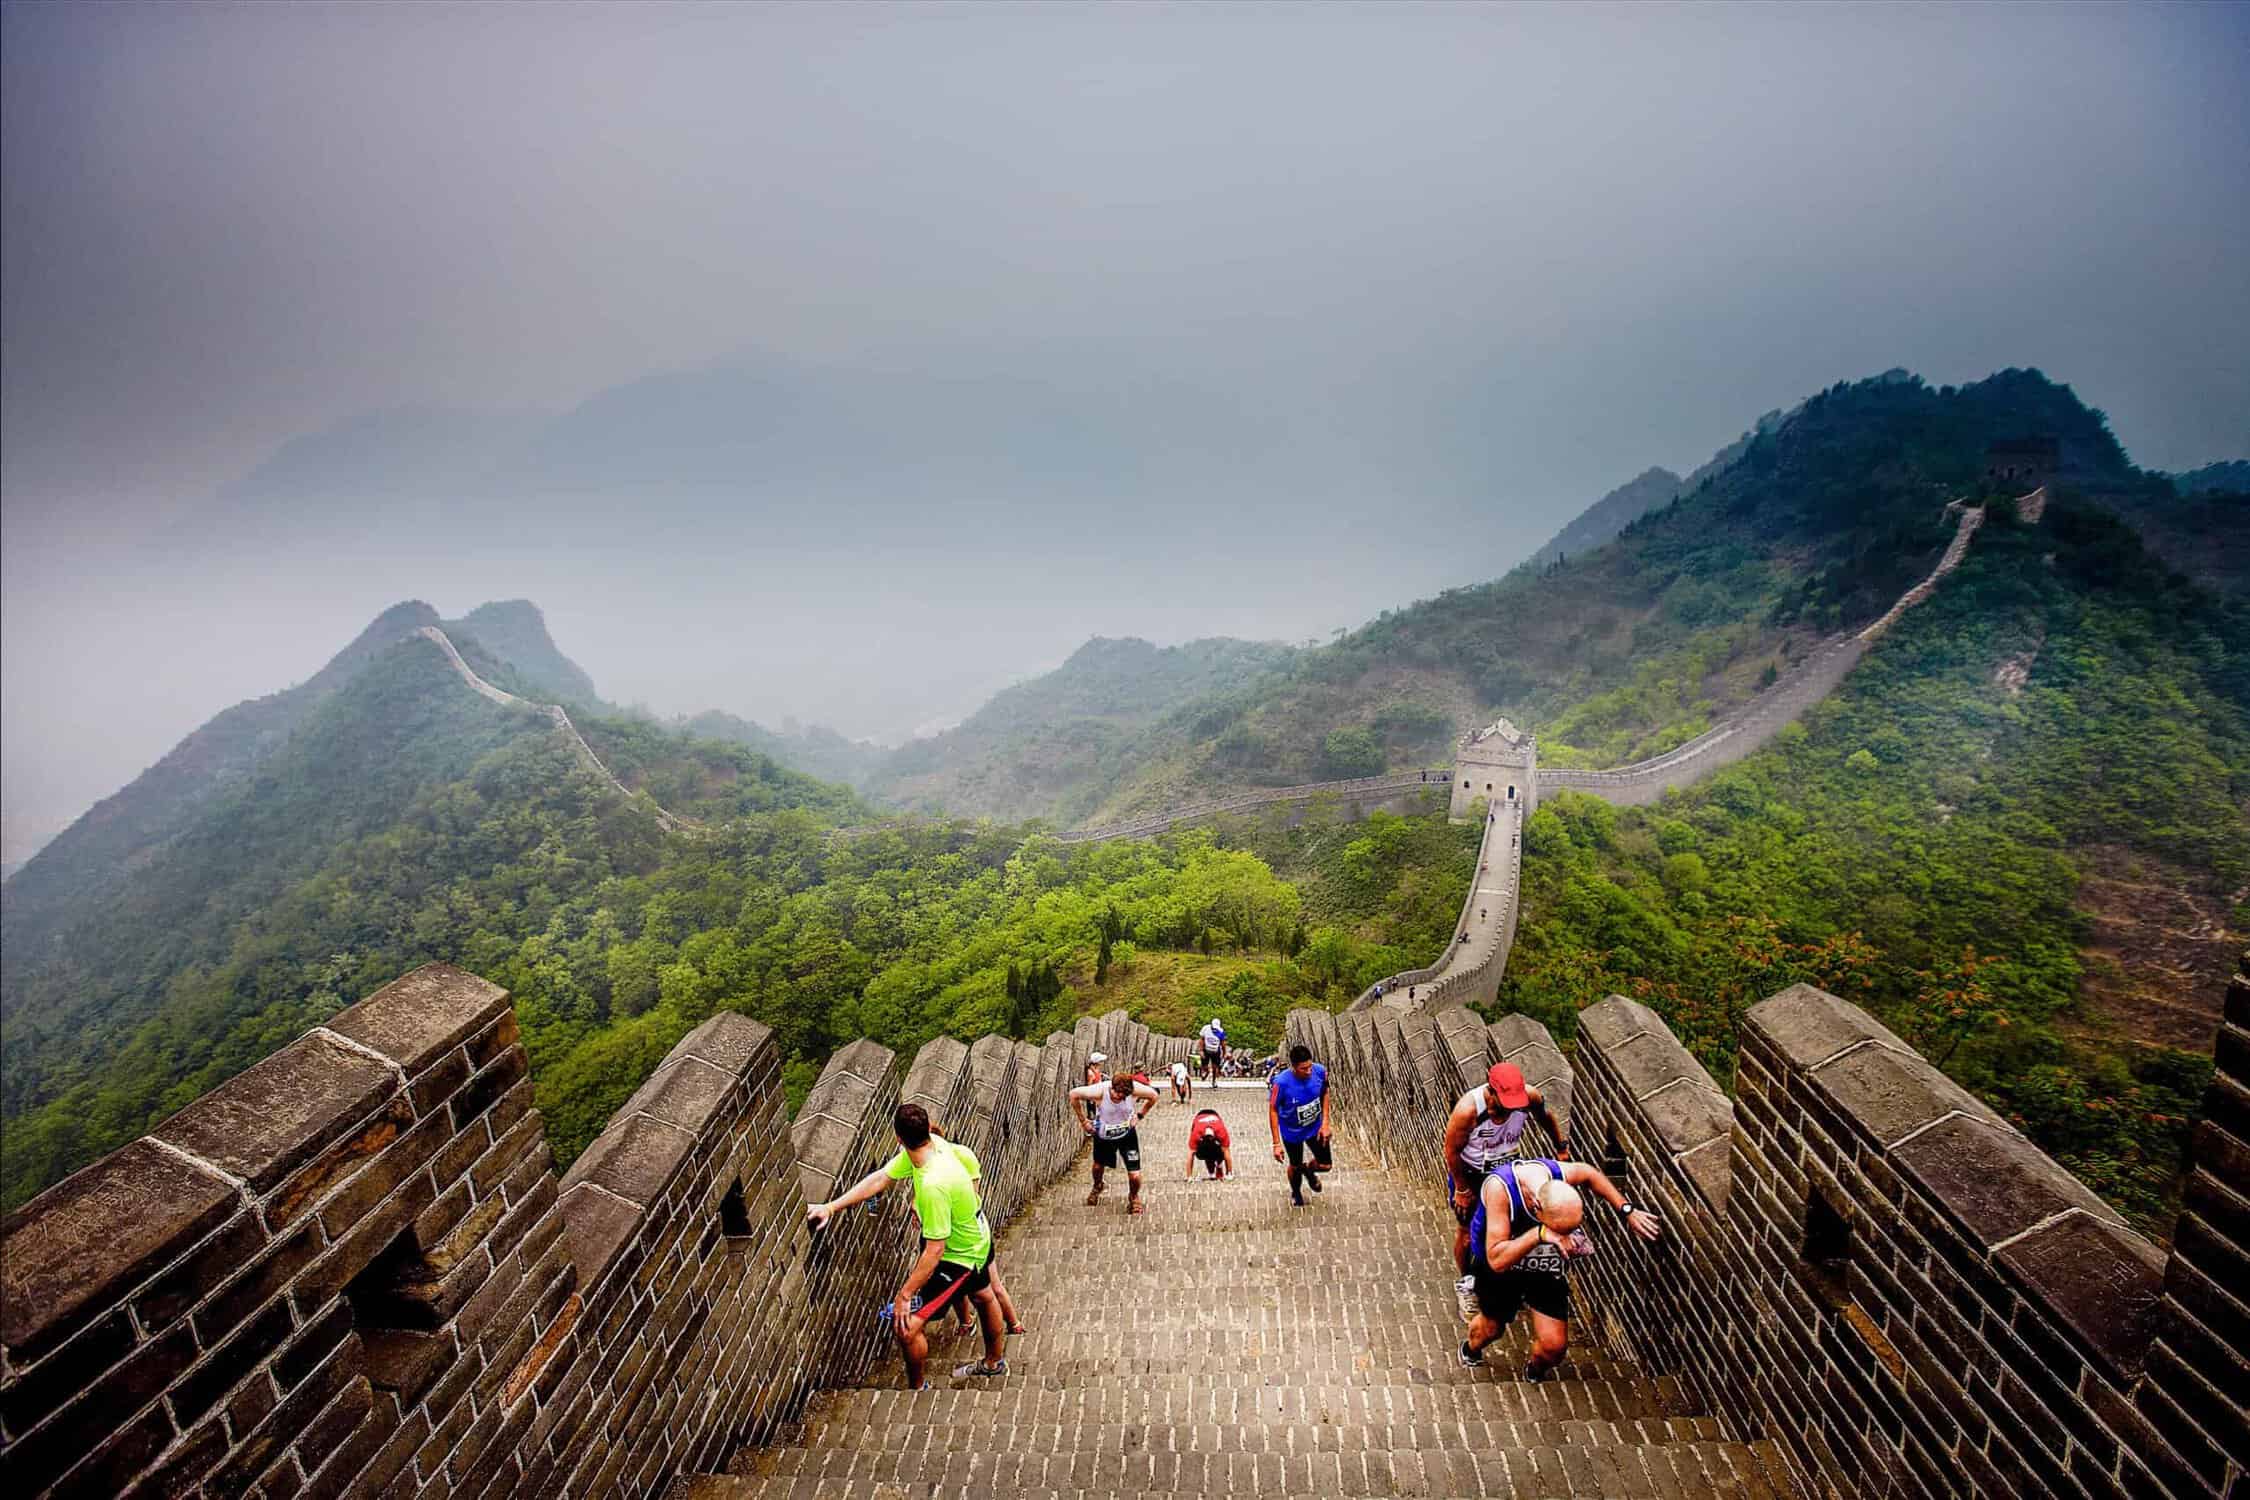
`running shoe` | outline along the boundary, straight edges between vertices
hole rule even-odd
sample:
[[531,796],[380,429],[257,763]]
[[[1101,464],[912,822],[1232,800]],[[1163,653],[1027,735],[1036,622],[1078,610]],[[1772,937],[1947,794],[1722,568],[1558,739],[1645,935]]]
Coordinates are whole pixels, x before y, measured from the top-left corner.
[[1475,1276],[1465,1275],[1456,1280],[1455,1287],[1457,1306],[1460,1314],[1464,1321],[1473,1320],[1478,1314],[1479,1310],[1475,1289]]
[[1317,1194],[1323,1191],[1321,1175],[1317,1170],[1308,1170],[1305,1174],[1308,1186]]
[[1461,1366],[1469,1368],[1479,1368],[1483,1366],[1484,1360],[1483,1351],[1474,1349],[1465,1339],[1459,1347],[1458,1359]]
[[988,1366],[979,1361],[974,1361],[955,1367],[952,1372],[955,1379],[964,1380],[981,1377],[988,1378],[1004,1377],[1008,1372],[1007,1360],[1003,1359],[996,1365]]
[[1552,1376],[1555,1367],[1533,1361],[1526,1364],[1523,1377],[1527,1382],[1538,1383],[1544,1382]]

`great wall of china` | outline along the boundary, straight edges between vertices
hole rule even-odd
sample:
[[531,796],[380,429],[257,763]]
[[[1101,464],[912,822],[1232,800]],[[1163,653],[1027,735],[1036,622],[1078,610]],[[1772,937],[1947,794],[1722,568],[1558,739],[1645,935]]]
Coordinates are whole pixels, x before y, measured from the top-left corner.
[[[1461,1005],[1504,964],[1522,825],[1537,788],[1488,807],[1484,849],[1509,839],[1504,882],[1481,873],[1468,899],[1484,926],[1416,984],[1415,1003],[1291,1013],[1287,1028],[1334,1069],[1339,1173],[1306,1210],[1292,1210],[1264,1153],[1263,1094],[1220,1091],[1242,1172],[1224,1184],[1179,1179],[1185,1112],[1167,1104],[1149,1123],[1149,1214],[1077,1202],[1080,1135],[1062,1099],[1094,1051],[1157,1068],[1192,1047],[1113,1012],[1037,1042],[933,1038],[907,1063],[867,1039],[837,1050],[791,1120],[769,1029],[722,1013],[687,1035],[566,1172],[555,1172],[508,994],[458,969],[432,964],[386,986],[9,1216],[0,1250],[0,1475],[18,1495],[781,1497],[1034,1494],[1663,1495],[2238,1497],[2250,1481],[2250,954],[2228,990],[2185,1197],[2169,1251],[2158,1250],[2006,1123],[1855,1006],[1800,985],[1751,1009],[1732,1099],[1645,1007],[1616,996],[1584,1011],[1573,1058],[1521,1015],[1488,1024]],[[1593,1211],[1598,1251],[1579,1271],[1571,1359],[1543,1384],[1519,1377],[1520,1340],[1479,1369],[1460,1369],[1435,1143],[1450,1103],[1504,1058],[1543,1089],[1570,1138],[1666,1226],[1648,1245]],[[879,1320],[914,1244],[896,1195],[815,1235],[803,1215],[888,1157],[890,1110],[908,1098],[977,1152],[1011,1290],[1031,1325],[1002,1380],[900,1392]],[[1467,764],[1534,769],[1527,735]]]

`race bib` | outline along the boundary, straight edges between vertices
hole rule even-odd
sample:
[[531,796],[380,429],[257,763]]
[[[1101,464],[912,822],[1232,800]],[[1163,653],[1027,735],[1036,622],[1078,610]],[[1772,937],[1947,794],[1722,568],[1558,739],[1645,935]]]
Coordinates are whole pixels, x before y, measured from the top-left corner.
[[1121,1139],[1133,1130],[1133,1124],[1129,1123],[1103,1124],[1100,1128],[1100,1134],[1102,1138],[1112,1140]]
[[1320,1121],[1322,1110],[1322,1102],[1316,1099],[1296,1106],[1296,1123],[1301,1126],[1314,1125]]

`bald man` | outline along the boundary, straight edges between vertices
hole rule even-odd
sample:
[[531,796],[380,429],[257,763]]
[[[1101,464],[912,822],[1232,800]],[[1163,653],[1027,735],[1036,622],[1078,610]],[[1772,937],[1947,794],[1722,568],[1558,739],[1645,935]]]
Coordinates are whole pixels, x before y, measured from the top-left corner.
[[1530,1307],[1534,1350],[1523,1374],[1528,1381],[1542,1381],[1561,1364],[1567,1351],[1569,1298],[1565,1269],[1569,1260],[1593,1250],[1583,1228],[1584,1204],[1579,1188],[1586,1188],[1612,1208],[1632,1232],[1652,1241],[1662,1232],[1654,1216],[1634,1208],[1603,1174],[1587,1163],[1538,1159],[1499,1163],[1487,1174],[1469,1229],[1477,1310],[1458,1355],[1463,1366],[1480,1367],[1486,1347],[1499,1338],[1521,1309]]

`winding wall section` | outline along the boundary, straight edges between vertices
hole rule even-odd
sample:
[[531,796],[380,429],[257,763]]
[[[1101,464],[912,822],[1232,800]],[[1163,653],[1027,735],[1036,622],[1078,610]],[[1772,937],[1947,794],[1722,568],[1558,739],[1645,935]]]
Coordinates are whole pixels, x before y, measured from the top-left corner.
[[[1874,643],[1908,609],[1925,600],[1960,563],[1985,513],[1982,508],[1955,503],[1947,512],[1957,517],[1955,533],[1931,573],[1908,590],[1882,617],[1860,631],[1831,638],[1747,706],[1718,726],[1662,755],[1608,771],[1534,769],[1532,806],[1541,790],[1567,786],[1625,807],[1657,802],[1667,789],[1688,785],[1756,751],[1835,688]],[[1520,914],[1520,860],[1524,802],[1499,805],[1489,813],[1478,856],[1478,870],[1447,952],[1432,965],[1390,976],[1359,995],[1351,1007],[1356,1012],[1379,1004],[1401,1009],[1493,1002],[1503,975]],[[2017,501],[2019,513],[2029,513],[2044,491]]]
[[[499,705],[529,708],[549,718],[586,765],[621,795],[630,798],[635,796],[598,757],[559,704],[538,704],[503,690],[484,679],[471,668],[442,629],[425,625],[414,632],[437,645],[457,675],[475,692]],[[668,831],[701,830],[702,825],[667,811],[650,800],[658,823]]]

